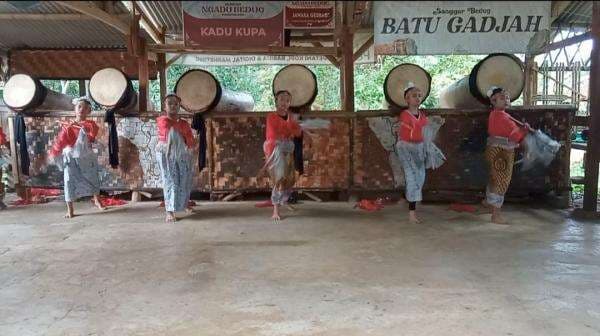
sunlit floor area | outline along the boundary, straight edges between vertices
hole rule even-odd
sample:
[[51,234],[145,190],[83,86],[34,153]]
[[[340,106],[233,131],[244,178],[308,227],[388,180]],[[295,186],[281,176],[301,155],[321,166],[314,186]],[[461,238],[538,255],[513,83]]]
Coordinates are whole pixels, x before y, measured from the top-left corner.
[[422,224],[408,223],[406,204],[394,205],[372,213],[353,208],[353,203],[298,203],[296,212],[284,211],[284,221],[271,222],[269,209],[255,207],[254,202],[202,203],[176,223],[167,223],[157,201],[132,204],[100,212],[87,202],[76,203],[77,218],[65,219],[63,202],[44,204],[10,209],[0,213],[0,336],[50,335],[422,335],[600,335],[600,224],[593,220],[582,222],[569,218],[568,212],[508,205],[505,213],[512,226],[490,224],[489,215],[452,212],[446,204],[419,205]]

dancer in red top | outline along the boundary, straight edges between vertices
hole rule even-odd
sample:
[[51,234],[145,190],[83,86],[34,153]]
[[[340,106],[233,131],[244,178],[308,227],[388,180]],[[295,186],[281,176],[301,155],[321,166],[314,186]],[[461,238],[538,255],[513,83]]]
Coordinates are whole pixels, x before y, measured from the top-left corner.
[[297,120],[297,115],[290,113],[289,109],[292,96],[288,91],[280,91],[275,94],[276,106],[276,112],[268,115],[266,124],[266,139],[264,143],[263,148],[266,158],[265,166],[268,170],[273,186],[271,197],[271,201],[273,205],[273,211],[272,218],[277,221],[281,220],[279,209],[281,205],[287,204],[295,182],[295,175],[293,154],[294,152],[294,145],[293,138],[301,135],[302,130]]
[[425,181],[426,173],[425,156],[426,156],[423,133],[424,127],[428,124],[428,120],[423,111],[418,110],[423,98],[423,91],[410,82],[404,92],[404,97],[407,104],[408,108],[402,111],[399,117],[398,138],[396,145],[396,150],[404,172],[406,185],[405,193],[405,197],[409,203],[409,221],[413,223],[419,223],[416,213],[416,203],[422,201],[422,189]]
[[506,220],[502,216],[500,210],[504,201],[504,196],[509,186],[511,180],[513,169],[515,150],[519,145],[530,129],[529,125],[519,126],[515,123],[505,109],[510,106],[510,97],[508,92],[498,87],[493,87],[487,92],[492,108],[488,121],[488,134],[487,145],[485,155],[489,170],[489,177],[488,184],[486,188],[486,197],[482,204],[492,210],[492,222],[499,224],[507,224]]
[[75,108],[75,120],[67,123],[62,124],[62,128],[55,140],[49,154],[50,160],[64,168],[64,195],[67,206],[66,218],[70,218],[74,217],[74,211],[73,202],[81,197],[92,196],[97,207],[102,210],[104,209],[99,200],[100,184],[99,177],[98,158],[91,148],[91,143],[95,143],[98,132],[98,126],[94,121],[86,119],[91,112],[91,103],[87,98],[83,97],[78,99],[74,100]]
[[[6,162],[4,162],[3,156],[0,156],[0,210],[2,210],[6,209],[6,206],[4,202],[3,202],[5,194],[5,188],[3,182],[2,183],[3,167]],[[3,131],[1,127],[0,128],[0,151],[1,151],[5,148],[3,147],[8,147],[8,143],[7,138]]]
[[192,187],[193,172],[192,157],[191,149],[195,146],[195,141],[189,123],[179,117],[181,98],[174,94],[170,94],[165,97],[165,114],[157,118],[157,123],[159,138],[159,143],[157,147],[157,161],[160,168],[163,185],[163,191],[167,222],[172,222],[176,221],[175,212],[187,209]]

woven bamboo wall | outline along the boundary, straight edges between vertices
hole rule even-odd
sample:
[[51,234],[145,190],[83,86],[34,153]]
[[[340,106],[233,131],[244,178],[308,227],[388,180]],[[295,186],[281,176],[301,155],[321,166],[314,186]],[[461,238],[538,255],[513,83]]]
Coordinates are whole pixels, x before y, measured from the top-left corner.
[[[393,152],[395,117],[374,117],[358,112],[354,119],[347,116],[318,116],[332,121],[331,130],[318,130],[313,138],[305,135],[304,149],[305,174],[298,179],[297,188],[321,190],[389,190],[402,187],[404,182]],[[207,118],[209,167],[195,177],[194,188],[203,191],[254,190],[269,190],[269,178],[255,176],[265,162],[262,148],[265,130],[265,117],[262,113],[245,116]],[[483,191],[487,180],[487,168],[483,157],[486,135],[487,111],[474,111],[464,112],[445,110],[428,111],[429,115],[440,114],[446,119],[436,142],[449,159],[440,169],[428,172],[425,189],[429,191],[474,193]],[[106,149],[100,146],[99,150],[103,188],[118,189],[160,188],[160,181],[153,153],[156,140],[156,129],[153,117],[119,118],[121,168],[116,170],[109,167]],[[538,108],[529,110],[517,109],[511,113],[518,117],[523,117],[535,128],[541,128],[564,145],[553,163],[545,169],[522,173],[516,168],[509,194],[517,195],[554,190],[560,193],[569,189],[570,122],[573,110],[566,108]],[[29,151],[32,159],[31,175],[26,182],[31,185],[44,185],[61,186],[63,175],[54,167],[45,172],[40,171],[40,162],[59,130],[58,121],[66,118],[46,117],[40,118],[27,118]],[[100,125],[99,144],[107,143],[107,130],[101,119],[96,116],[95,121]]]

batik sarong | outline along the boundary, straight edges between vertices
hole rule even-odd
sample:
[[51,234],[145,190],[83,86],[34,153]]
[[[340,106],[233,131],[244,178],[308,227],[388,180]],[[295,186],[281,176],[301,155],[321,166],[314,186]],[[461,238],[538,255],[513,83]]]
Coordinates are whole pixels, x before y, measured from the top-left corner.
[[489,137],[485,153],[485,157],[488,165],[489,175],[488,184],[486,188],[486,202],[494,207],[499,208],[503,205],[505,195],[509,186],[512,176],[515,154],[514,149],[518,145],[504,138],[496,137]]
[[62,160],[64,172],[64,197],[66,202],[72,202],[81,197],[92,196],[100,193],[100,186],[98,160],[97,156],[93,151],[84,128],[81,128],[77,139],[73,147],[67,147],[63,149],[63,160]]
[[398,157],[404,171],[406,191],[405,194],[406,199],[410,202],[418,202],[422,201],[422,189],[425,181],[426,173],[426,167],[425,163],[426,159],[425,145],[423,142],[413,143],[400,140],[396,143],[396,150],[398,154]]
[[271,203],[279,205],[283,205],[287,203],[292,192],[292,189],[295,183],[294,156],[294,143],[290,140],[278,140],[274,149],[267,161],[267,167],[273,187],[271,197]]
[[186,209],[190,196],[192,185],[193,174],[192,167],[192,154],[186,145],[182,136],[172,128],[169,132],[167,143],[159,142],[156,155],[157,161],[160,169],[163,186],[163,191],[165,207],[166,211],[172,212],[181,211]]

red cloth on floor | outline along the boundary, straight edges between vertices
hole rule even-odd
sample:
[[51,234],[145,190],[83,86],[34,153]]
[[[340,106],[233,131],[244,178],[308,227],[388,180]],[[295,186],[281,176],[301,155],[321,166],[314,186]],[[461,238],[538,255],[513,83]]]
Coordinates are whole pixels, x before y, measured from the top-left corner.
[[265,201],[256,203],[255,206],[255,207],[260,208],[274,207],[270,199]]
[[[127,201],[112,197],[108,197],[100,196],[99,197],[100,202],[103,207],[112,206],[119,206],[127,204]],[[93,197],[90,202],[94,202]]]
[[39,196],[53,196],[55,197],[60,195],[62,190],[58,189],[38,188],[30,188],[30,193],[32,197]]
[[355,208],[357,207],[361,209],[365,210],[369,212],[378,211],[384,208],[384,207],[381,203],[376,200],[372,200],[364,199],[356,203]]
[[456,203],[452,203],[450,206],[450,210],[456,211],[459,212],[466,212],[475,213],[476,211],[476,207],[472,205],[468,204]]

